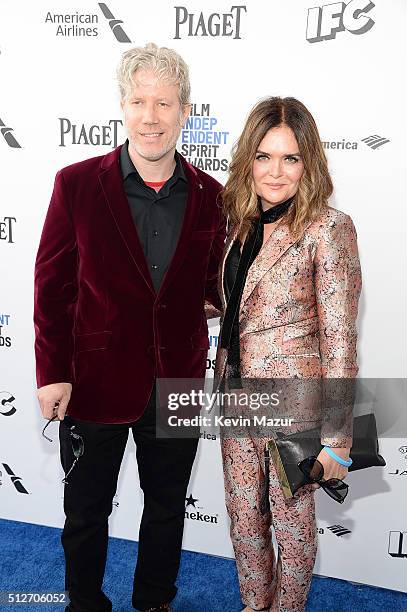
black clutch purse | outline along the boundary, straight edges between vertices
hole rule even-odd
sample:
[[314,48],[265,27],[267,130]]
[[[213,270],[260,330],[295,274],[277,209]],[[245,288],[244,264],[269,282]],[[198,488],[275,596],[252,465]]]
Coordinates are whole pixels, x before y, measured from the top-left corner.
[[[320,428],[309,430],[287,435],[277,431],[275,438],[269,441],[267,445],[270,457],[276,469],[283,493],[285,499],[290,499],[299,488],[309,482],[298,467],[298,462],[310,456],[317,456],[323,447],[320,442]],[[374,414],[371,413],[354,418],[353,424],[353,445],[349,456],[353,462],[348,471],[353,471],[374,466],[385,466],[386,462],[379,452],[376,421]]]

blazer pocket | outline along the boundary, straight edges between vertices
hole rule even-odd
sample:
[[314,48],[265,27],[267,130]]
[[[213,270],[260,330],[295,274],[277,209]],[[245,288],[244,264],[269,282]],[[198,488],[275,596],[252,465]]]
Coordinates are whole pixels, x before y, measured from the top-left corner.
[[289,324],[284,326],[282,341],[282,350],[284,354],[319,354],[319,324],[317,316],[310,319]]
[[102,332],[97,332],[82,334],[75,334],[75,352],[77,353],[86,351],[101,350],[107,349],[109,346],[112,334],[112,332],[108,331],[100,331]]
[[196,230],[192,231],[192,240],[199,240],[210,239],[214,238],[216,232],[213,230]]
[[196,333],[191,336],[191,340],[192,348],[200,350],[205,350],[205,351],[209,350],[210,346],[209,345],[209,339],[208,334]]

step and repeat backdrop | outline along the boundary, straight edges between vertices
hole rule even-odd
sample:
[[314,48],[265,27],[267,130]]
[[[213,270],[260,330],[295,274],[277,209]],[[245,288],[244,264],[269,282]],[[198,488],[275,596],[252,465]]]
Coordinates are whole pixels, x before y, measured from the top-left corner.
[[[344,505],[335,504],[320,490],[316,492],[319,550],[315,573],[406,591],[407,539],[406,499],[407,483],[407,447],[405,409],[407,370],[405,352],[407,338],[405,305],[406,175],[405,71],[407,6],[404,0],[349,0],[343,3],[320,0],[244,0],[240,4],[222,0],[199,2],[193,0],[142,2],[131,0],[107,0],[107,4],[89,0],[44,0],[16,3],[0,1],[0,171],[0,517],[58,527],[63,526],[61,470],[59,463],[57,424],[48,427],[52,444],[40,436],[43,423],[36,400],[33,346],[33,265],[56,171],[70,163],[109,152],[125,140],[114,68],[125,49],[152,41],[178,50],[190,66],[193,108],[177,147],[189,161],[225,183],[231,149],[253,104],[266,95],[296,96],[308,106],[317,121],[335,186],[331,205],[351,215],[357,228],[363,276],[363,286],[359,322],[359,364],[367,410],[375,409],[386,466],[349,475],[350,493]],[[225,510],[218,433],[204,430],[186,501],[185,549],[232,557]],[[111,535],[136,540],[142,505],[133,443],[129,441],[112,510]],[[219,330],[217,320],[209,322],[208,376],[212,374]]]

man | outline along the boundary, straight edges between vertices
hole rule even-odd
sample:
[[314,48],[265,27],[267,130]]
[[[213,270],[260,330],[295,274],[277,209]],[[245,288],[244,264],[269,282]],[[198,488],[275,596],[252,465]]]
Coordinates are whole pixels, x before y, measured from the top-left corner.
[[216,288],[218,267],[225,239],[225,227],[217,200],[221,186],[214,179],[187,163],[175,148],[182,127],[190,111],[188,67],[176,52],[151,44],[125,52],[117,73],[128,141],[110,153],[74,164],[58,172],[38,251],[36,266],[35,313],[38,395],[44,418],[63,420],[60,426],[61,458],[67,481],[64,498],[66,520],[62,538],[66,562],[66,586],[70,596],[69,610],[76,612],[100,612],[113,609],[110,601],[102,591],[108,535],[108,522],[120,467],[130,427],[136,443],[140,482],[144,495],[144,508],[141,522],[132,603],[139,610],[170,610],[169,603],[176,594],[175,582],[180,560],[186,491],[197,447],[197,439],[158,439],[155,434],[155,378],[199,378],[205,375],[207,351],[209,347],[204,300],[210,308],[221,308]]

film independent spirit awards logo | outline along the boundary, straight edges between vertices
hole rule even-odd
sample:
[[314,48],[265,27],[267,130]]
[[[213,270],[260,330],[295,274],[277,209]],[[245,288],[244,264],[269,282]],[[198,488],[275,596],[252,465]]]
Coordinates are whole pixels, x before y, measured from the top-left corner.
[[9,325],[11,316],[8,314],[0,314],[0,350],[4,348],[5,349],[11,348],[12,344],[12,338],[8,334],[8,330],[6,329]]
[[375,22],[368,13],[375,7],[375,4],[369,0],[351,0],[347,2],[335,2],[315,7],[309,8],[307,15],[306,40],[311,43],[313,43],[335,39],[338,33],[346,31],[355,35],[361,35],[366,33],[374,26]]
[[110,10],[106,3],[97,3],[101,13],[82,13],[78,11],[67,13],[53,13],[48,11],[45,17],[45,23],[49,25],[51,24],[55,26],[55,36],[67,38],[84,37],[95,37],[99,36],[99,25],[102,15],[107,22],[116,40],[120,43],[131,43],[131,40],[127,34],[122,24],[124,23],[121,19],[117,19]]

